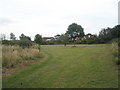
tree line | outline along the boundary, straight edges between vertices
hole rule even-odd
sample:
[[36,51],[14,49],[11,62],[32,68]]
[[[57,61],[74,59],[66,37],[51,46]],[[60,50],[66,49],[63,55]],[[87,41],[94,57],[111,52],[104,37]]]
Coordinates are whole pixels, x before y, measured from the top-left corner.
[[81,27],[83,26],[77,25],[76,23],[72,23],[74,24],[69,25],[67,30],[65,34],[61,34],[61,35],[59,34],[55,36],[56,41],[52,43],[60,44],[61,43],[65,45],[68,43],[69,44],[73,43],[74,45],[77,44],[102,44],[109,43],[113,40],[115,41],[116,39],[116,42],[119,42],[120,38],[120,25],[117,25],[112,28],[109,27],[107,28],[102,29],[99,33],[99,35],[96,35],[89,33],[85,35],[84,30],[85,29]]
[[[40,45],[42,41],[42,36],[40,34],[36,34],[33,42],[31,39],[31,37],[27,36],[22,33],[19,37],[20,40],[16,40],[15,34],[11,32],[10,35],[10,40],[6,40],[4,34],[2,38],[1,36],[2,44],[7,45],[12,45],[10,46],[17,45],[18,45],[24,49],[24,48],[28,48],[35,44],[36,43],[40,46]],[[39,47],[39,52],[40,50],[40,49]]]
[[110,27],[102,29],[99,33],[99,35],[95,35],[91,34],[90,33],[85,35],[84,30],[84,28],[80,25],[76,24],[78,23],[73,23],[69,25],[66,32],[63,34],[58,34],[54,36],[54,40],[48,41],[43,40],[43,39],[42,35],[38,34],[35,35],[34,40],[33,42],[31,39],[31,37],[27,36],[22,33],[19,37],[20,40],[16,40],[16,37],[14,33],[12,31],[10,34],[10,40],[5,40],[5,35],[1,36],[2,44],[13,45],[18,45],[22,47],[23,48],[28,47],[28,48],[34,44],[37,43],[39,46],[39,51],[40,49],[40,45],[43,44],[43,45],[48,44],[64,44],[66,46],[68,44],[74,44],[75,47],[75,44],[97,44],[108,43],[112,40],[115,39],[120,40],[117,38],[120,38],[120,25],[116,25],[115,27],[111,28]]

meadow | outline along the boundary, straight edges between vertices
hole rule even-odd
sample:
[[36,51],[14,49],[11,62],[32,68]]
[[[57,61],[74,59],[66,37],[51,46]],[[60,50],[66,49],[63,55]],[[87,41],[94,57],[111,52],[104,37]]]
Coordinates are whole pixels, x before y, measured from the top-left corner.
[[31,64],[32,65],[27,66],[23,69],[18,70],[10,75],[5,77],[3,77],[3,88],[117,88],[118,86],[118,72],[117,67],[114,60],[115,58],[111,50],[111,45],[109,44],[100,44],[98,45],[94,44],[92,45],[77,45],[77,47],[73,47],[70,45],[69,45],[65,47],[62,45],[45,45],[41,46],[42,52],[47,56],[43,58],[39,61],[39,62]]

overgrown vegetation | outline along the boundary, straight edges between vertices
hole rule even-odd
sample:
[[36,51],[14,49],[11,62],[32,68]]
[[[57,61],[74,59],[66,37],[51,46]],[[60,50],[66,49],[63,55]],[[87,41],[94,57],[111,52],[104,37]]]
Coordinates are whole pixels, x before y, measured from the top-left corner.
[[[3,35],[4,37],[1,37],[3,46],[2,49],[2,62],[3,68],[8,68],[13,67],[18,64],[26,60],[34,60],[38,58],[41,58],[42,56],[41,52],[40,51],[39,46],[35,42],[31,41],[31,38],[30,37],[23,34],[22,33],[20,37],[19,35],[20,40],[16,40],[16,38],[14,34],[12,33],[10,33],[10,40],[6,40],[5,38],[5,35]],[[39,44],[40,46],[40,43]]]
[[115,63],[118,65],[120,65],[120,38],[116,38],[116,39],[111,40],[112,45],[111,46],[112,52],[115,58]]
[[42,36],[38,34],[35,36],[34,42],[38,44],[39,46],[38,48],[39,50],[40,53],[40,46],[42,42]]
[[43,56],[42,55],[38,50],[36,45],[36,48],[35,45],[33,49],[33,47],[28,48],[24,48],[24,50],[22,47],[16,46],[9,46],[5,45],[3,46],[2,47],[2,64],[4,69],[4,67],[7,68],[14,67],[16,65],[26,60],[34,60]]

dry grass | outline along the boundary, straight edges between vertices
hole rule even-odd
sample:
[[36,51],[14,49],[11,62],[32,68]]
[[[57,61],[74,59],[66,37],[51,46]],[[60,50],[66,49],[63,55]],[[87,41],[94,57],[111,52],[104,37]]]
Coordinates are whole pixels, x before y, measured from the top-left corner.
[[114,43],[116,42],[112,43],[112,47],[111,45],[112,52],[115,57],[115,60],[116,64],[120,64],[120,59],[118,55],[118,43]]
[[3,46],[2,49],[2,63],[3,67],[8,67],[6,68],[13,67],[17,64],[20,63],[25,60],[33,60],[37,58],[40,58],[41,56],[41,55],[38,49],[34,48],[28,48],[22,49],[21,47],[17,46]]
[[118,44],[114,42],[114,44],[113,42],[111,47],[114,54],[114,55],[118,55]]

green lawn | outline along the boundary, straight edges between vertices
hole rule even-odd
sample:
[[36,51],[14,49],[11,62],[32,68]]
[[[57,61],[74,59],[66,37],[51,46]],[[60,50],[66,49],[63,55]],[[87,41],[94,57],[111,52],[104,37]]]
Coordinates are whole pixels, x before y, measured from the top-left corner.
[[65,47],[61,45],[45,45],[47,46],[42,46],[42,51],[48,56],[39,62],[33,64],[19,71],[18,71],[7,77],[3,78],[3,88],[117,88],[118,86],[118,74],[117,67],[114,62],[114,58],[112,54],[110,49],[110,45],[80,45],[76,47],[73,47],[69,46]]

